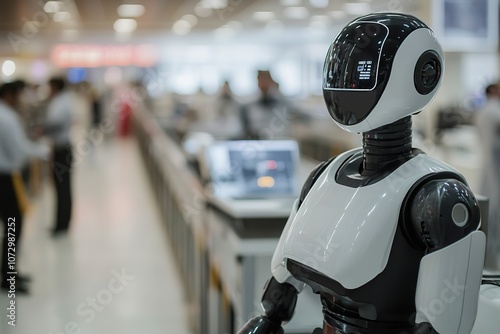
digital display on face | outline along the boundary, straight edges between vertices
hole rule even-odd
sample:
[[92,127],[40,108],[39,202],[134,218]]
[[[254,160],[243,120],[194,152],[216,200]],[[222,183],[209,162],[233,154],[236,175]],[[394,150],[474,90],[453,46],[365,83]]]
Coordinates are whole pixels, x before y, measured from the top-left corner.
[[359,23],[346,27],[337,38],[328,52],[324,72],[324,83],[323,87],[327,89],[348,90],[369,90],[374,89],[377,83],[377,72],[378,62],[385,40],[388,35],[388,28],[378,23]]
[[370,79],[372,75],[372,65],[373,61],[371,60],[360,60],[359,62],[358,60],[358,65],[357,70],[359,74],[358,76],[359,80],[370,80]]

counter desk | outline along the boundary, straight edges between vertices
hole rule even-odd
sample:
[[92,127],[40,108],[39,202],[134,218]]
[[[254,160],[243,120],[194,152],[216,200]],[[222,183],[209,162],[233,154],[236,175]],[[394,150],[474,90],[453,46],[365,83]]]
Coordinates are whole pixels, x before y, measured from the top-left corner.
[[[237,199],[224,196],[225,192],[217,191],[207,194],[207,248],[211,274],[208,289],[207,309],[211,313],[209,317],[209,334],[233,333],[252,317],[262,314],[261,299],[265,283],[271,276],[271,259],[292,209],[298,193],[298,189],[287,196],[281,195]],[[315,327],[321,326],[322,320],[321,305],[318,295],[313,294],[310,288],[306,288],[299,296],[294,319],[284,326],[286,333],[311,333]],[[230,165],[241,163],[239,153],[246,152],[247,145],[228,144],[221,145],[208,155],[213,159],[220,159],[217,168],[224,170]],[[292,156],[294,151],[287,143],[274,142],[265,144],[266,149],[258,152],[264,155],[258,159],[257,166],[263,167],[263,164],[270,163],[275,167],[290,160],[284,157],[287,151],[278,152],[278,147],[288,147]],[[298,158],[293,165],[296,178],[294,182],[300,188],[317,163],[304,157]],[[265,150],[281,155],[282,161],[267,160]],[[243,176],[237,173],[230,177],[239,178]],[[236,193],[233,185],[226,188]],[[213,171],[213,177],[217,179],[217,172]],[[236,159],[229,162],[230,157]],[[234,152],[230,156],[229,151]],[[283,168],[282,173],[286,173]]]
[[[183,280],[193,333],[211,334],[232,333],[251,317],[261,313],[260,299],[264,284],[271,275],[270,268],[271,258],[283,228],[292,209],[294,198],[238,200],[218,199],[204,188],[198,176],[189,168],[189,164],[181,148],[162,127],[156,118],[146,112],[137,111],[134,115],[134,128],[149,177],[159,204],[167,235]],[[296,312],[301,315],[285,326],[287,333],[311,333],[313,328],[321,325],[322,316],[319,298],[307,287],[300,296]],[[302,159],[299,168],[299,185],[303,183],[317,163],[308,159]]]
[[[295,199],[221,199],[210,196],[207,205],[207,231],[209,260],[212,272],[206,309],[211,310],[209,333],[233,333],[252,317],[262,314],[261,299],[264,285],[271,276],[271,259],[282,231],[290,214]],[[319,297],[307,286],[299,296],[294,319],[284,326],[285,332],[310,334],[315,327],[320,327],[322,323],[322,313]],[[305,180],[316,164],[308,160],[302,159],[300,165],[301,184]]]

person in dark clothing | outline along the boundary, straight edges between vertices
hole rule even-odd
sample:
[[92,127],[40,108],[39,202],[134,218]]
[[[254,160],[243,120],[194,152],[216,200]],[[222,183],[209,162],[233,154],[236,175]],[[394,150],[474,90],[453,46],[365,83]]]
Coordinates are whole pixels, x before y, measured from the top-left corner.
[[65,81],[60,78],[54,78],[49,81],[50,91],[50,102],[47,109],[46,131],[53,142],[53,158],[52,167],[57,198],[56,222],[52,232],[55,237],[68,231],[71,217],[72,209],[71,176],[72,166],[72,151],[70,139],[70,132],[73,119],[73,101],[71,93],[65,91]]
[[272,77],[270,71],[266,70],[259,70],[257,74],[257,81],[259,94],[254,101],[244,104],[240,107],[240,117],[243,133],[245,139],[281,139],[291,137],[290,128],[291,122],[296,113],[287,100],[280,92],[278,83]]
[[99,127],[102,120],[102,113],[101,102],[99,97],[95,91],[92,91],[90,97],[91,97],[92,125],[93,128],[97,128]]

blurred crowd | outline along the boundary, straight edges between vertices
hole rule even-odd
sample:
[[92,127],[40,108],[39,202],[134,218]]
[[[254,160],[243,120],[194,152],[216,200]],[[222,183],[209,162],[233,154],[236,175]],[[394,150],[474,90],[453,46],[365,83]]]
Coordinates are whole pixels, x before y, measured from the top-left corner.
[[[27,83],[21,80],[5,83],[0,86],[0,218],[3,230],[2,263],[2,288],[7,289],[11,288],[8,248],[15,244],[17,250],[22,244],[23,217],[29,205],[29,197],[35,195],[41,184],[40,178],[50,179],[56,194],[53,223],[49,232],[54,238],[64,236],[71,227],[73,193],[71,179],[73,166],[85,155],[91,153],[93,140],[102,140],[105,135],[116,134],[125,138],[131,130],[132,111],[139,106],[155,111],[157,117],[164,122],[164,129],[184,144],[186,153],[195,155],[213,140],[249,140],[294,138],[294,122],[309,120],[312,115],[280,93],[279,84],[268,70],[259,70],[256,74],[256,95],[245,98],[235,96],[228,81],[224,81],[216,95],[207,95],[201,90],[190,96],[181,96],[169,93],[153,99],[149,96],[146,83],[135,81],[128,84],[108,88],[100,91],[85,81],[75,84],[68,84],[64,78],[54,77],[43,85]],[[487,103],[475,113],[482,153],[481,185],[480,192],[490,198],[489,221],[500,221],[500,212],[497,205],[500,200],[500,109],[500,85],[496,83],[486,87]],[[28,293],[30,277],[19,273],[15,281],[16,291]]]
[[[99,93],[90,83],[84,81],[77,84],[69,84],[63,77],[53,77],[45,84],[31,84],[21,80],[3,83],[0,88],[0,218],[3,228],[1,288],[9,290],[14,283],[17,293],[28,293],[31,277],[19,272],[14,280],[9,273],[12,272],[9,250],[14,244],[18,252],[22,247],[23,218],[29,207],[29,199],[35,195],[46,179],[54,187],[55,203],[52,226],[49,232],[54,238],[62,237],[70,230],[73,204],[72,169],[82,156],[92,150],[88,142],[113,132],[124,137],[130,132],[132,110],[141,105],[150,109],[154,108],[145,85],[140,81],[112,87]],[[260,70],[257,74],[258,94],[243,101],[235,97],[228,81],[224,82],[218,94],[210,97],[201,91],[185,100],[175,97],[172,118],[178,132],[184,136],[188,133],[204,133],[214,139],[276,139],[290,137],[291,120],[299,114],[280,92],[279,85],[268,70]]]
[[[55,205],[52,226],[48,232],[55,238],[63,236],[69,231],[72,214],[72,171],[74,166],[75,150],[77,155],[83,153],[79,150],[78,139],[93,129],[103,127],[104,118],[103,97],[87,82],[70,85],[63,77],[53,77],[45,85],[33,85],[20,80],[0,84],[0,219],[2,223],[1,276],[1,288],[8,291],[14,289],[19,293],[29,293],[30,276],[16,271],[19,257],[15,256],[22,248],[23,219],[29,207],[30,198],[37,194],[46,179],[53,186],[55,195]],[[117,105],[117,111],[125,110],[130,104],[131,87],[125,93],[121,92]],[[111,125],[110,117],[118,118],[118,113],[106,116]],[[127,126],[120,126],[123,131],[128,131]],[[120,119],[129,121],[125,116]],[[87,154],[88,146],[84,150]]]
[[279,88],[279,84],[273,77],[269,70],[258,70],[256,74],[257,84],[256,94],[244,98],[235,96],[232,92],[229,81],[224,81],[218,93],[211,96],[206,94],[200,89],[196,94],[186,97],[170,95],[172,101],[156,109],[165,109],[174,111],[168,115],[175,119],[171,122],[180,137],[189,134],[200,132],[211,135],[215,139],[219,140],[256,139],[281,139],[293,137],[292,129],[293,121],[299,118],[306,119],[308,114],[304,112],[282,94]]

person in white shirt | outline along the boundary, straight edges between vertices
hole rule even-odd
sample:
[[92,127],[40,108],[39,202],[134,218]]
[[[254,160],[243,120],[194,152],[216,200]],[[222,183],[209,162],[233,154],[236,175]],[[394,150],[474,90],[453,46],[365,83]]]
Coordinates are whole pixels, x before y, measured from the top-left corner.
[[[480,192],[489,198],[488,232],[492,235],[498,235],[500,232],[500,139],[500,85],[497,83],[488,86],[486,89],[487,102],[478,112],[476,116],[476,124],[481,145],[482,161],[480,172]],[[491,252],[500,252],[499,238],[493,238],[497,244],[489,241],[487,246]]]
[[57,199],[56,220],[55,225],[52,231],[53,236],[57,236],[63,234],[68,231],[71,217],[72,209],[71,176],[73,158],[70,137],[70,132],[74,117],[74,101],[71,93],[65,89],[66,84],[64,79],[60,78],[53,78],[49,81],[50,91],[50,101],[47,107],[46,132],[53,142],[53,156],[52,167]]
[[15,108],[19,105],[21,90],[19,86],[13,83],[6,83],[0,87],[0,217],[4,225],[1,272],[2,276],[1,288],[9,290],[13,283],[16,288],[16,292],[23,293],[28,293],[27,277],[18,274],[14,275],[8,273],[17,272],[18,256],[15,264],[9,262],[9,249],[14,249],[18,255],[20,239],[23,225],[23,212],[26,200],[23,196],[22,180],[17,172],[33,157],[47,159],[50,151],[47,146],[30,142],[27,138]]

